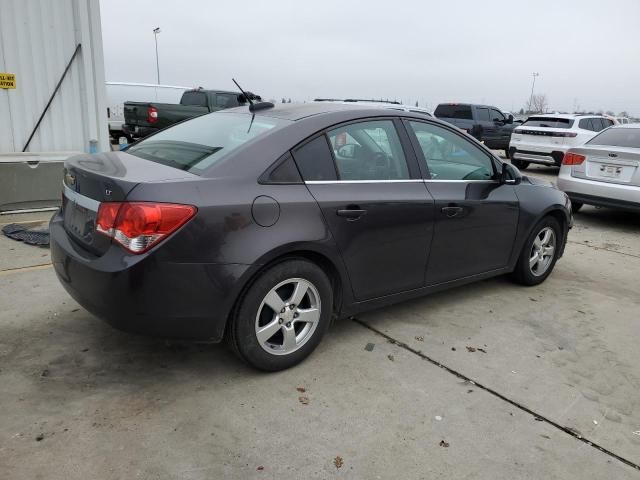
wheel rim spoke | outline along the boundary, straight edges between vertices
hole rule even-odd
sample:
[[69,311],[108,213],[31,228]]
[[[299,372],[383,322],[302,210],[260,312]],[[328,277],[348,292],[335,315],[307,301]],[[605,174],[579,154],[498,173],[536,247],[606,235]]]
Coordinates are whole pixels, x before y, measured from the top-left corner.
[[284,307],[285,303],[275,290],[276,289],[272,289],[267,295],[264,300],[264,303],[270,307],[275,313],[279,313]]
[[298,305],[301,303],[309,288],[309,284],[303,280],[299,280],[296,284],[293,292],[288,302],[289,304]]
[[260,328],[256,333],[259,342],[262,343],[266,342],[278,332],[282,328],[277,318],[273,318],[275,319],[263,327]]
[[314,323],[318,321],[320,317],[320,310],[316,308],[311,308],[309,309],[298,309],[298,316],[295,320],[299,322],[310,323]]
[[293,350],[297,346],[296,335],[295,331],[293,327],[289,328],[284,327],[283,330],[283,334],[284,340],[282,345],[285,351]]
[[551,230],[547,229],[546,231],[545,229],[544,235],[541,241],[541,245],[543,246],[547,246],[551,238],[552,232],[551,234]]
[[530,258],[529,263],[531,269],[532,267],[532,270],[537,263],[539,259],[539,257],[538,253],[536,253]]

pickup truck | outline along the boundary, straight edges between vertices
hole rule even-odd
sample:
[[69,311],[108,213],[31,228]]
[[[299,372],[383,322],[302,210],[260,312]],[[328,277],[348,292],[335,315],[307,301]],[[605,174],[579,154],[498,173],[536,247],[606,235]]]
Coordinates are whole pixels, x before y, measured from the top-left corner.
[[[209,90],[202,89],[187,90],[183,93],[179,104],[147,102],[140,102],[128,101],[124,103],[124,116],[125,122],[122,127],[124,133],[132,138],[137,139],[145,137],[159,130],[184,120],[208,113],[245,104],[247,99],[240,92]],[[261,98],[248,92],[252,100]]]
[[508,156],[510,138],[514,128],[512,115],[505,116],[497,107],[484,105],[453,103],[444,103],[438,105],[434,112],[435,117],[452,124],[465,131],[484,143],[488,148],[500,150],[505,150],[505,154]]

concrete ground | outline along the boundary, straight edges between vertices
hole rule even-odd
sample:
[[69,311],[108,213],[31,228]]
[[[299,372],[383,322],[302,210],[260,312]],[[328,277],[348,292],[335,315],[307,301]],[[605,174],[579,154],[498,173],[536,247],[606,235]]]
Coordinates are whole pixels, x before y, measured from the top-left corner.
[[[48,250],[0,238],[0,479],[200,479],[291,478],[414,479],[450,478],[609,479],[639,478],[640,448],[640,330],[638,282],[640,267],[640,216],[587,207],[576,215],[567,250],[549,279],[539,287],[523,288],[497,278],[373,312],[333,326],[317,351],[300,366],[273,375],[255,372],[238,361],[225,346],[172,343],[121,333],[100,322],[71,300],[58,283],[48,262]],[[552,179],[558,171],[533,167],[530,173]],[[10,223],[17,218],[0,217],[0,223]]]

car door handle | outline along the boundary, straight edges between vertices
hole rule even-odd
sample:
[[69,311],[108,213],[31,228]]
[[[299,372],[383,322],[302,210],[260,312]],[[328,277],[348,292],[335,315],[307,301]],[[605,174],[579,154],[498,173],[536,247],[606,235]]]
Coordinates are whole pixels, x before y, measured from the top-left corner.
[[463,212],[463,208],[458,206],[450,206],[446,207],[444,207],[440,210],[448,217],[446,218],[453,218],[459,215]]
[[361,209],[357,206],[348,206],[344,209],[339,209],[335,212],[339,216],[347,218],[348,221],[352,221],[356,220],[360,218],[367,213],[367,210]]

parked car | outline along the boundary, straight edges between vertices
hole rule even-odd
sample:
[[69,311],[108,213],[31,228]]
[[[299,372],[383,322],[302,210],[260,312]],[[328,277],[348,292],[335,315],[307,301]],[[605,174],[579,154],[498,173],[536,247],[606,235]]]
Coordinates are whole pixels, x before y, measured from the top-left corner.
[[505,115],[497,108],[492,106],[456,103],[444,103],[438,105],[434,112],[435,117],[452,124],[466,131],[491,149],[504,150],[508,157],[508,148],[511,135],[514,128],[512,115]]
[[570,149],[565,155],[558,179],[558,186],[567,193],[571,200],[574,211],[578,211],[585,204],[610,207],[640,212],[640,124],[626,124],[608,128],[591,139],[583,146]]
[[[132,138],[142,138],[181,121],[207,113],[246,104],[246,100],[240,92],[199,89],[191,89],[183,93],[179,104],[150,102],[127,101],[124,105],[124,114],[125,122],[123,126],[123,131]],[[259,97],[251,94],[253,99]]]
[[123,124],[125,123],[124,112],[124,103],[128,100],[135,98],[138,102],[161,102],[178,103],[183,92],[190,89],[190,87],[137,83],[115,82],[105,82],[107,98],[107,115],[109,134],[113,141],[117,142],[120,136],[125,136],[130,143],[133,139],[123,131]]
[[85,308],[120,329],[148,334],[219,341],[226,336],[240,357],[261,370],[279,370],[299,363],[315,349],[332,320],[466,283],[508,273],[525,286],[544,282],[563,252],[571,219],[569,197],[546,182],[520,176],[518,169],[500,160],[479,142],[448,124],[416,113],[329,103],[311,103],[259,109],[239,108],[210,113],[174,126],[121,151],[73,157],[65,163],[63,205],[50,222],[52,264],[63,287]]
[[614,125],[614,121],[599,115],[563,114],[542,114],[530,116],[522,125],[515,128],[509,146],[511,162],[518,168],[524,170],[532,163],[550,166],[560,166],[567,150],[573,147],[584,144],[602,130]]

